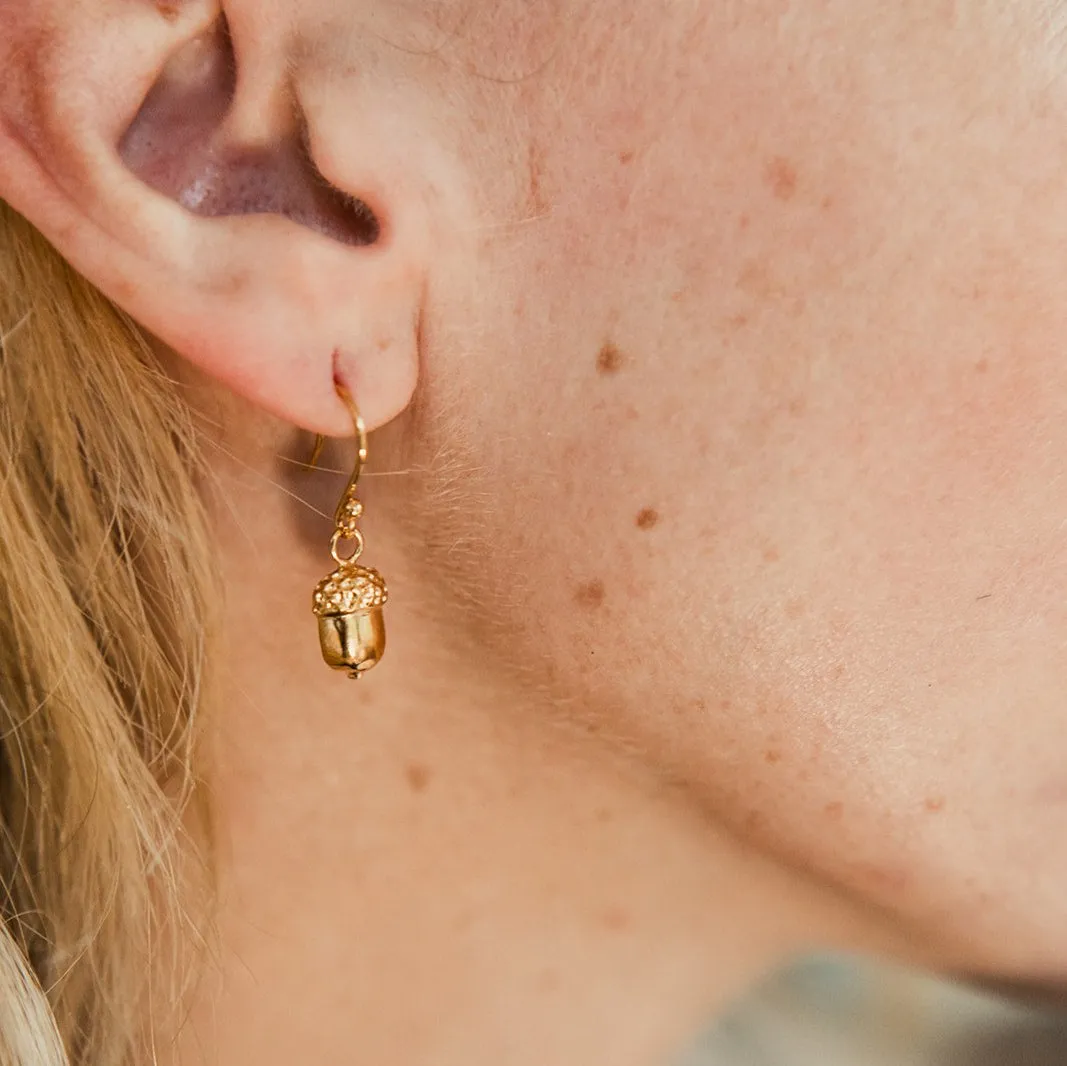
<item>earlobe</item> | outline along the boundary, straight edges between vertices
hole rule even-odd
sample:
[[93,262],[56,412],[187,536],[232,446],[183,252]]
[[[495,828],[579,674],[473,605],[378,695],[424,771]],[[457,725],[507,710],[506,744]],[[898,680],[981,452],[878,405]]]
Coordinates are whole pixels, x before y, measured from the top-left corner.
[[[285,79],[291,65],[248,61],[256,76],[242,78],[229,31],[217,14],[204,26],[159,14],[149,22],[138,7],[122,26],[105,19],[116,86],[111,102],[99,100],[84,68],[70,58],[71,48],[99,55],[101,44],[79,21],[80,4],[64,16],[64,0],[28,0],[31,9],[53,20],[61,62],[42,64],[26,56],[14,80],[37,76],[42,105],[30,112],[19,106],[19,94],[0,89],[0,194],[30,219],[75,267],[160,340],[248,399],[307,429],[343,436],[352,429],[334,390],[334,352],[341,352],[341,371],[372,429],[404,410],[415,387],[418,365],[418,330],[427,227],[417,223],[422,204],[408,192],[386,192],[387,180],[369,168],[340,190],[325,182],[307,149],[311,136]],[[388,146],[367,144],[359,157],[381,161]],[[63,109],[65,98],[82,100],[80,109]],[[113,103],[135,92],[136,107]],[[246,119],[251,113],[261,118],[253,131]],[[149,53],[155,73],[144,74]]]

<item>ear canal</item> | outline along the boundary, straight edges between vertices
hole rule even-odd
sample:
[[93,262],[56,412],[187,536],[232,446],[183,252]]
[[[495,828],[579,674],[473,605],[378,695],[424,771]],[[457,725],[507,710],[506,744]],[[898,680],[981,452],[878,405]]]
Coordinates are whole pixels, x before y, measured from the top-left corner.
[[377,242],[381,226],[369,206],[330,185],[317,169],[307,149],[303,123],[296,114],[270,145],[245,145],[228,134],[227,122],[238,87],[238,71],[233,47],[224,19],[207,33],[186,45],[166,66],[120,142],[119,151],[127,167],[146,184],[196,214],[207,217],[259,214],[276,214],[346,245],[366,246]]

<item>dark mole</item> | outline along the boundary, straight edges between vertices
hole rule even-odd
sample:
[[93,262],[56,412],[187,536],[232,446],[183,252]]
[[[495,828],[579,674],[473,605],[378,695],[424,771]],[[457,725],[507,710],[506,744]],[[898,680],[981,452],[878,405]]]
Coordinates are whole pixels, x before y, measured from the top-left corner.
[[604,584],[601,580],[595,579],[579,586],[575,593],[575,600],[581,606],[591,608],[598,608],[604,603],[606,592]]
[[787,158],[779,156],[771,159],[766,166],[765,179],[774,196],[781,201],[790,201],[796,193],[798,184],[798,175],[795,167]]
[[655,527],[659,521],[659,515],[657,511],[650,507],[646,507],[637,514],[635,522],[637,527],[642,530],[649,530]]
[[623,354],[614,344],[609,342],[602,347],[598,354],[596,364],[598,371],[603,374],[613,374],[618,372],[622,367],[624,360]]
[[426,790],[432,777],[432,772],[427,766],[417,763],[412,763],[407,766],[405,771],[407,780],[412,790],[420,793]]

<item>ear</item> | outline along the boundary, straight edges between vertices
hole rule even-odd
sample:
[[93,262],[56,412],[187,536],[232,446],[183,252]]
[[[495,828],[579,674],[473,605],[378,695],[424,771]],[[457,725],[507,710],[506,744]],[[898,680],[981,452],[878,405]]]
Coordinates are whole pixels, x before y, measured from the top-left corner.
[[246,14],[227,23],[214,0],[0,0],[0,195],[34,224],[72,265],[158,339],[239,393],[304,429],[339,435],[351,434],[351,422],[333,387],[335,369],[356,397],[370,429],[397,415],[410,401],[418,371],[418,327],[430,228],[417,173],[387,132],[390,116],[368,114],[360,98],[309,108],[303,97],[300,66],[285,49],[294,35],[270,24],[270,4],[243,4]]

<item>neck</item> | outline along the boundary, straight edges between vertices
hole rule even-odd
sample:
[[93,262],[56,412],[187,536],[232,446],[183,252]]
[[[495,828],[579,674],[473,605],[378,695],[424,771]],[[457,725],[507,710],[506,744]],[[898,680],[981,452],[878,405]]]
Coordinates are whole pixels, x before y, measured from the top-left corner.
[[[223,631],[229,635],[218,676],[208,741],[221,950],[199,989],[181,1044],[190,1063],[207,1047],[219,1062],[361,1061],[524,1064],[608,1062],[644,1066],[665,1063],[723,1006],[758,976],[813,941],[841,942],[842,921],[821,898],[721,832],[682,795],[563,721],[558,712],[472,651],[456,651],[442,633],[398,538],[375,526],[368,492],[368,560],[392,580],[385,662],[357,684],[319,662],[310,591],[329,563],[325,550],[312,551],[293,519],[292,499],[274,485],[273,450],[245,444],[240,463],[219,459],[217,475],[228,505],[216,514],[226,592]],[[316,523],[317,540],[328,540],[328,522]]]

